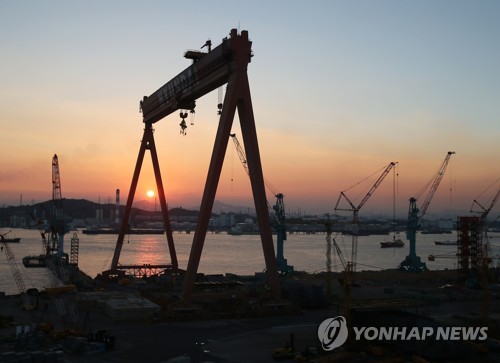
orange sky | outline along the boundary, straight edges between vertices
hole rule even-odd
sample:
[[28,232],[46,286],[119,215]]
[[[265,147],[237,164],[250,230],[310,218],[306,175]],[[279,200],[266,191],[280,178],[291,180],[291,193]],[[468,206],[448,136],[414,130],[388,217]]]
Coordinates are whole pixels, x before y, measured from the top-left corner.
[[[357,7],[345,2],[319,2],[313,6],[292,3],[285,9],[262,2],[228,8],[223,14],[207,4],[190,10],[191,5],[155,3],[146,8],[134,3],[121,4],[119,15],[110,3],[74,4],[0,2],[0,33],[3,37],[3,54],[0,64],[0,107],[2,155],[0,161],[0,205],[19,205],[21,194],[24,204],[51,199],[51,162],[54,152],[59,156],[63,198],[112,199],[118,187],[125,203],[143,132],[138,100],[149,95],[189,65],[182,56],[185,49],[197,49],[210,37],[215,47],[239,22],[252,39],[254,56],[248,70],[265,179],[285,195],[287,210],[331,214],[339,193],[392,161],[398,161],[398,214],[406,214],[408,201],[432,178],[449,150],[457,151],[427,213],[450,209],[467,214],[473,200],[500,176],[499,124],[500,48],[497,41],[499,4],[436,3],[432,2],[406,3],[386,1]],[[217,90],[197,101],[195,125],[187,128],[187,136],[179,135],[179,118],[176,113],[155,124],[155,136],[168,202],[171,206],[197,207],[200,202],[217,126]],[[230,142],[216,199],[230,203],[252,206],[249,182]],[[361,213],[392,213],[392,178],[390,174],[366,205]],[[154,187],[150,158],[147,154],[136,199],[146,199],[146,191]],[[170,14],[189,14],[189,23],[198,27],[187,27],[183,17]],[[233,130],[242,140],[237,118]],[[485,205],[494,192],[482,195]]]

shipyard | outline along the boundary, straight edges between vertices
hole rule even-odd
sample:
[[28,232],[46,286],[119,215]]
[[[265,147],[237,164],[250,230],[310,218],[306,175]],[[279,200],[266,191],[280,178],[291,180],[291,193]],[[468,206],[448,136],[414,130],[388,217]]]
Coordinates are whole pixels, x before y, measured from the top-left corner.
[[0,363],[119,362],[171,363],[336,362],[500,362],[500,192],[498,104],[490,95],[499,94],[495,60],[500,52],[493,45],[499,4],[453,4],[453,10],[426,1],[417,4],[363,3],[268,4],[260,1],[216,8],[207,4],[119,3],[60,4],[50,0],[43,6],[30,0],[24,6],[8,2],[0,5],[6,55],[0,63],[0,78],[5,80],[0,93],[0,116],[5,127],[2,139],[5,152],[0,167]]

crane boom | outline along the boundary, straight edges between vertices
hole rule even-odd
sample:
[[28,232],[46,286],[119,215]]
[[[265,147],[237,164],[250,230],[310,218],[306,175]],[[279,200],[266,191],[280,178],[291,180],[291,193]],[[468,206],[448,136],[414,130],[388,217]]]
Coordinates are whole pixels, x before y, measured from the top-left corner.
[[232,138],[238,154],[238,156],[248,176],[250,176],[250,175],[246,158],[245,153],[234,133],[229,135],[232,137],[230,138]]
[[[276,259],[278,271],[285,273],[289,273],[293,271],[293,266],[289,266],[283,252],[284,242],[287,238],[285,217],[284,196],[282,193],[274,193],[276,198],[276,204],[271,208],[269,202],[267,202],[269,211],[271,211],[276,223],[277,237],[277,244]],[[233,140],[239,158],[247,174],[250,177],[246,155],[235,134],[229,134]],[[272,191],[267,182],[264,181],[266,186]]]
[[[489,213],[496,203],[500,197],[500,190],[498,190],[495,196],[492,200],[488,208],[483,207],[476,199],[474,199],[473,204],[471,208],[471,213],[475,212],[476,213],[480,213],[482,218],[485,220],[487,217]],[[481,211],[474,210],[474,206],[475,204],[483,210]]]
[[443,177],[450,159],[452,155],[456,153],[452,151],[448,151],[447,155],[441,166],[438,171],[430,189],[420,209],[420,217],[423,217],[426,213],[428,207]]
[[54,154],[52,161],[52,200],[53,204],[52,208],[50,225],[49,242],[51,245],[50,249],[57,252],[60,257],[64,251],[64,235],[67,231],[67,226],[65,225],[62,196],[61,187],[61,182],[58,158],[57,154]]
[[[352,232],[352,245],[351,260],[352,262],[351,267],[353,272],[355,272],[357,267],[357,253],[359,226],[358,228],[359,220],[358,215],[359,211],[368,200],[373,194],[393,167],[398,163],[392,162],[387,165],[382,173],[366,194],[357,207],[348,197],[344,191],[341,192],[337,201],[335,208],[335,210],[352,211],[353,213],[353,220],[354,228]],[[350,204],[350,208],[340,208],[339,205],[341,201],[342,197]],[[356,185],[360,183],[354,184]]]
[[[341,192],[337,201],[335,208],[335,210],[352,211],[359,211],[363,206],[369,199],[380,185],[390,171],[398,162],[392,162],[387,165],[382,173],[372,186],[358,205],[356,207],[354,204],[348,197],[345,193],[347,190]],[[351,208],[340,208],[339,205],[341,201],[342,197],[348,202]]]
[[13,276],[17,287],[19,292],[19,294],[21,294],[25,293],[26,289],[23,279],[17,265],[16,259],[13,253],[8,244],[8,243],[4,242],[4,238],[3,235],[0,235],[0,242],[2,243],[2,247],[5,249],[6,253],[6,257]]
[[358,209],[360,209],[365,204],[375,191],[382,182],[389,172],[396,164],[395,162],[391,162],[391,163],[387,165],[387,166],[383,172],[376,181],[360,203],[359,202]]

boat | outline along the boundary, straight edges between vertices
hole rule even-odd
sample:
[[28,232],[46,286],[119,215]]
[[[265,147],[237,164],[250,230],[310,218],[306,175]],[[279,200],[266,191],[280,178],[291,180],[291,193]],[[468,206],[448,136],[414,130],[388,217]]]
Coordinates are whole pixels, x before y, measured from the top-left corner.
[[27,256],[23,257],[22,261],[24,266],[28,268],[46,267],[47,266],[46,257],[45,255],[29,255],[31,256]]
[[381,248],[402,247],[404,247],[405,244],[404,243],[401,239],[395,239],[392,241],[388,241],[380,242],[381,246]]
[[435,241],[435,245],[457,245],[457,241],[447,240],[443,241]]
[[22,238],[17,237],[13,237],[13,238],[6,237],[7,234],[11,232],[10,230],[9,232],[3,233],[5,234],[0,234],[0,242],[5,243],[19,243],[21,239]]
[[0,242],[7,243],[20,243],[21,238],[17,237],[18,238],[6,238],[2,236],[1,240]]

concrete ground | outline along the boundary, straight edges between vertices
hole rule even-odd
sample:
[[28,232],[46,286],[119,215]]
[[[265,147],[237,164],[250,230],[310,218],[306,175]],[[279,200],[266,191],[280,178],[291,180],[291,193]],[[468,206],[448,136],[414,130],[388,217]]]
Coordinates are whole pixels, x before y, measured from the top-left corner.
[[[269,316],[264,318],[185,321],[114,321],[101,309],[95,306],[77,305],[80,319],[86,331],[106,330],[117,339],[113,350],[84,356],[65,354],[65,362],[133,362],[150,363],[173,362],[274,362],[272,355],[273,350],[290,342],[290,333],[294,334],[295,352],[301,352],[312,346],[320,349],[317,329],[322,320],[342,314],[342,287],[335,283],[333,293],[339,297],[340,303],[329,307],[305,310],[300,314],[285,316]],[[372,299],[412,299],[422,301],[425,306],[400,309],[409,313],[417,313],[424,318],[431,318],[439,322],[456,326],[481,323],[482,294],[481,290],[467,289],[454,285],[453,276],[411,275],[399,280],[389,281],[393,275],[382,273],[368,280],[362,273],[357,283],[359,287],[351,287],[353,301]],[[55,301],[39,299],[39,310],[25,311],[20,308],[19,296],[0,297],[0,316],[12,318],[9,323],[0,328],[0,354],[10,350],[9,338],[15,334],[15,325],[29,325],[33,323],[52,322],[60,332],[67,324],[58,318]],[[382,357],[367,353],[368,345],[355,347],[348,355],[345,349],[339,349],[338,361],[351,362],[367,362],[401,358],[395,353],[402,352],[411,358],[411,351],[422,353],[441,349],[423,343],[415,347],[411,345],[385,344],[382,349],[387,353]],[[353,313],[354,324],[362,325],[364,321],[373,320],[390,326],[401,317],[389,311],[382,313],[374,307],[373,311],[357,314]],[[471,357],[464,355],[458,359],[434,361],[487,362],[500,362],[500,355],[496,352],[474,354],[473,345],[465,350]],[[489,295],[490,324],[498,331],[500,311],[499,297],[493,288]],[[66,307],[76,303],[78,294],[64,296]],[[47,340],[42,348],[56,347],[61,343]],[[339,357],[341,353],[345,354],[344,358]]]

